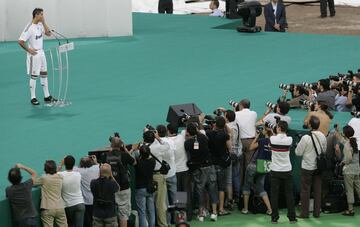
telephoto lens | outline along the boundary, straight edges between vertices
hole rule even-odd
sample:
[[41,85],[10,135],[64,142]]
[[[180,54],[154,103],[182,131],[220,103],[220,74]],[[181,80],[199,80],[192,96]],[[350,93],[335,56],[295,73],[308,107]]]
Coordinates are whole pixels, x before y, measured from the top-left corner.
[[271,103],[270,101],[266,103],[266,106],[272,109],[276,109],[274,108],[278,105],[272,103],[272,101]]
[[274,124],[269,121],[265,121],[264,126],[273,130],[275,130],[277,125],[278,124]]
[[353,111],[352,110],[351,115],[357,118],[360,118],[360,111]]
[[291,89],[291,85],[281,83],[279,86],[280,89],[286,90],[290,90]]
[[229,103],[229,105],[235,108],[238,106],[238,103],[232,100],[230,100]]

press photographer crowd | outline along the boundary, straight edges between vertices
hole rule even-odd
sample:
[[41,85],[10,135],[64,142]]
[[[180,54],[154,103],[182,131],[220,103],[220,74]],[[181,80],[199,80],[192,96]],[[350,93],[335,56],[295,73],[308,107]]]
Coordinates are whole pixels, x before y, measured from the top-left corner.
[[[93,152],[77,161],[71,154],[56,164],[55,160],[46,160],[44,164],[44,174],[40,176],[32,169],[22,164],[17,164],[9,170],[8,179],[11,184],[5,191],[12,210],[14,226],[38,226],[37,217],[39,215],[43,226],[82,226],[89,227],[133,225],[132,216],[138,216],[139,227],[169,226],[175,224],[182,227],[187,226],[192,219],[217,221],[219,216],[228,215],[238,209],[244,215],[251,213],[261,213],[269,216],[270,223],[279,223],[279,209],[287,208],[287,217],[291,223],[296,223],[299,218],[308,219],[311,213],[314,218],[327,218],[321,216],[322,212],[341,212],[346,216],[354,216],[354,205],[359,202],[360,190],[360,171],[359,160],[360,138],[360,70],[356,73],[350,72],[322,79],[315,83],[289,84],[279,84],[284,93],[274,104],[268,101],[266,114],[260,116],[252,110],[249,99],[243,99],[238,102],[230,101],[231,109],[217,108],[212,115],[183,113],[178,122],[154,127],[147,125],[142,133],[142,142],[126,145],[118,132],[109,138],[110,146],[108,150]],[[287,129],[292,128],[291,118],[287,113],[295,108],[304,109],[304,131],[302,135],[292,133]],[[349,111],[349,121],[347,125],[340,126],[333,122],[333,111]],[[32,187],[41,187],[40,215],[32,199]],[[296,157],[301,158],[301,168],[293,168]],[[22,180],[24,171],[31,175],[30,180]],[[294,178],[294,172],[300,172],[299,180]],[[300,208],[298,213],[294,210],[298,204]],[[296,182],[300,182],[300,187],[296,188]],[[288,92],[292,96],[287,99]]]

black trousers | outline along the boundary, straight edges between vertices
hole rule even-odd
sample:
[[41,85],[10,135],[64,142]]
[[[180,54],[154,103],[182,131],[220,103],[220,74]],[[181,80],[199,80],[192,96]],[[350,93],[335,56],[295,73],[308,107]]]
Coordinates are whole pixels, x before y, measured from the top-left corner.
[[193,209],[193,203],[192,205],[193,197],[192,191],[191,177],[189,171],[184,171],[182,172],[178,172],[176,173],[177,183],[177,191],[187,192],[187,206],[186,210],[187,216],[188,221],[190,221],[192,219]]
[[330,13],[330,16],[335,16],[335,7],[334,0],[320,0],[320,7],[321,15],[323,16],[327,16],[327,5],[328,5]]
[[172,0],[159,0],[158,8],[158,12],[161,14],[172,14],[173,12],[173,4]]
[[270,173],[271,191],[271,196],[272,216],[271,214],[272,221],[278,221],[279,217],[278,206],[280,185],[283,185],[284,187],[286,199],[287,209],[288,210],[287,217],[288,217],[290,221],[292,221],[296,219],[295,207],[294,203],[293,182],[292,172],[291,171],[287,172],[279,172],[271,171]]
[[92,226],[93,220],[93,205],[85,205],[84,223],[84,227],[92,227],[93,225]]

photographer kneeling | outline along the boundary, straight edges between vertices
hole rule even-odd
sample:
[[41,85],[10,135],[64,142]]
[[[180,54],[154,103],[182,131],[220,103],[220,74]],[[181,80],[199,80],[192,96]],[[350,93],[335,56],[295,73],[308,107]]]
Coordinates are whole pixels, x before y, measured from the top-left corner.
[[279,102],[275,107],[275,113],[271,113],[271,112],[273,109],[273,108],[269,106],[267,111],[266,111],[261,119],[257,122],[256,126],[262,125],[266,122],[268,122],[274,125],[277,124],[278,121],[286,121],[289,126],[291,122],[291,117],[287,115],[285,115],[289,112],[290,108],[290,105],[286,102]]
[[[280,102],[286,102],[289,104],[290,108],[302,108],[302,105],[300,104],[300,100],[304,100],[308,99],[307,92],[305,88],[303,86],[299,85],[295,85],[294,84],[293,89],[283,89],[283,97],[282,95],[279,99]],[[286,97],[289,90],[291,92],[292,98],[290,99],[286,99]]]

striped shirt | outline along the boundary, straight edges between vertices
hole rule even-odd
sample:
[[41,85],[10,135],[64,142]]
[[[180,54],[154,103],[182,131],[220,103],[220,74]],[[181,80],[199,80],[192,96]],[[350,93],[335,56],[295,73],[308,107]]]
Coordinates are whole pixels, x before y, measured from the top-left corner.
[[271,159],[271,166],[270,164],[271,171],[282,172],[287,172],[292,170],[292,166],[290,160],[290,148],[292,144],[293,140],[292,137],[290,137],[285,134],[282,134],[282,133],[275,136],[271,136],[270,139],[270,146],[272,154]]

